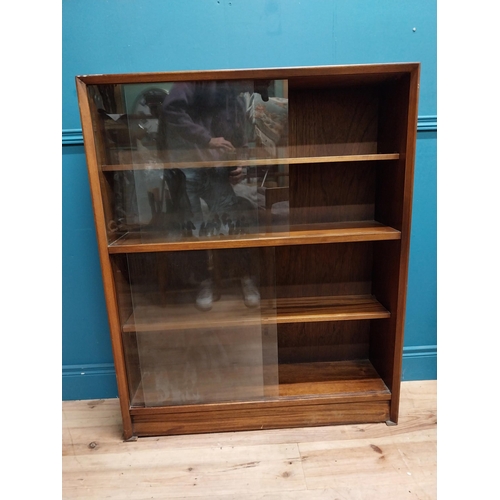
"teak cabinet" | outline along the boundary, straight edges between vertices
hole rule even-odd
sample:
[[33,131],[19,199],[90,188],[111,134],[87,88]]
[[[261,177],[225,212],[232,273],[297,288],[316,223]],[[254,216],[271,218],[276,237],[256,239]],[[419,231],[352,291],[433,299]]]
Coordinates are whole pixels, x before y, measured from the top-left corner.
[[420,64],[416,63],[77,76],[77,88],[125,439],[141,436],[374,422],[398,423],[398,415],[408,266]]

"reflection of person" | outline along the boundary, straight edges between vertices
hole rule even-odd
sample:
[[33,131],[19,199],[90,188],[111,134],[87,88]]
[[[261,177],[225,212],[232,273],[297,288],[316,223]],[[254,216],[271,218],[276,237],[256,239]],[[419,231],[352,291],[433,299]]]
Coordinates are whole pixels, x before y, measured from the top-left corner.
[[[186,162],[209,162],[213,165],[216,162],[238,157],[236,153],[246,147],[246,106],[240,94],[253,91],[253,82],[237,81],[201,81],[175,83],[163,103],[159,132],[160,147],[165,150],[171,163]],[[248,222],[249,217],[253,212],[251,203],[236,195],[232,186],[241,181],[243,176],[241,168],[210,166],[205,165],[198,168],[186,168],[182,170],[186,179],[186,190],[190,205],[194,225],[200,236],[212,220],[218,223],[223,219],[234,221],[239,217]],[[196,301],[197,306],[204,310],[210,309],[214,300],[213,279],[209,272],[212,260],[209,255],[205,275],[201,281],[202,285]],[[245,302],[250,307],[258,305],[260,297],[254,282],[249,278],[250,270],[245,269],[242,282]],[[205,202],[208,208],[210,221],[203,214],[201,199]],[[252,261],[245,255],[241,255],[240,260],[250,266]],[[231,256],[235,255],[237,250],[231,250]]]
[[[184,82],[174,84],[163,105],[164,132],[170,162],[217,162],[225,159],[246,145],[245,130],[245,109],[239,94],[245,87],[229,82],[200,82]],[[203,219],[200,199],[206,203],[210,212],[217,213],[234,209],[239,203],[231,185],[241,180],[242,175],[241,168],[231,171],[225,167],[183,168],[186,179],[186,187],[195,224],[198,229]]]

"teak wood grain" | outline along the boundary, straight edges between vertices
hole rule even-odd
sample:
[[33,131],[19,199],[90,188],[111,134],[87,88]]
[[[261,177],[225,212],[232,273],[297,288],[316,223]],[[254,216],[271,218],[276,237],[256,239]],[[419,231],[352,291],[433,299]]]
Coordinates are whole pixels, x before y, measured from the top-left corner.
[[123,324],[123,332],[166,332],[172,330],[178,331],[186,329],[242,327],[253,325],[265,325],[295,323],[377,319],[390,317],[390,313],[373,296],[343,296],[321,297],[282,298],[275,301],[265,301],[261,303],[262,311],[245,307],[241,299],[234,296],[223,297],[215,303],[210,311],[202,312],[197,309],[193,303],[166,305],[162,306],[151,304],[136,306],[133,313]]
[[315,83],[320,86],[327,86],[336,84],[347,85],[366,83],[370,84],[393,80],[415,70],[419,63],[394,63],[359,65],[316,66],[308,67],[268,68],[219,70],[163,72],[152,72],[117,74],[81,75],[76,78],[87,85],[139,83],[152,83],[205,80],[264,79],[293,79],[295,86],[306,86],[310,88],[314,88]]
[[231,236],[203,237],[193,237],[185,238],[176,236],[176,240],[170,240],[168,236],[157,231],[129,232],[109,244],[109,253],[161,252],[170,251],[214,249],[273,247],[295,245],[337,243],[361,241],[395,240],[401,237],[399,231],[374,221],[362,221],[326,224],[326,223],[309,224],[287,230],[265,233]]
[[[215,424],[219,431],[239,430],[254,428],[274,428],[294,426],[324,425],[337,422],[359,421],[363,413],[373,421],[387,421],[391,394],[367,359],[351,362],[337,362],[286,364],[279,366],[279,383],[276,387],[277,391],[265,399],[257,396],[260,387],[255,386],[255,392],[245,385],[241,387],[241,401],[206,402],[202,404],[177,404],[169,405],[165,400],[161,404],[130,409],[133,419],[134,430],[137,435],[148,435],[147,427],[149,423],[157,429],[161,428],[170,434],[200,432],[209,432]],[[207,393],[224,396],[219,383],[216,390]],[[149,401],[161,400],[150,394]],[[349,404],[355,404],[355,410],[349,408]],[[252,399],[244,394],[255,394]]]
[[[385,421],[398,422],[408,267],[420,65],[416,63],[383,64],[298,68],[199,71],[78,76],[76,81],[102,273],[125,439],[150,435]],[[278,199],[289,202],[289,224],[275,224],[266,202],[265,231],[238,237],[180,238],[164,232],[116,224],[116,178],[147,169],[213,167],[213,162],[165,164],[161,161],[135,162],[129,146],[111,145],[104,135],[109,127],[101,112],[125,114],[125,85],[239,79],[285,81],[288,101],[288,143],[279,145],[276,159],[259,150],[256,158],[228,162],[227,166],[277,166],[286,178],[287,189]],[[150,305],[141,305],[130,271],[143,269],[139,257],[154,255],[152,267],[144,274],[150,293],[164,303],[177,280],[168,255],[198,251],[235,252],[243,249],[260,252],[261,310],[251,312],[229,301],[214,306],[214,316],[195,315],[189,305],[161,311]],[[243,334],[249,350],[241,349],[228,337],[220,344],[232,348],[235,359],[250,353],[262,354],[260,363],[237,365],[232,373],[240,377],[244,400],[196,404],[168,405],[166,397],[154,395],[170,388],[155,386],[154,374],[164,369],[159,353],[168,351],[168,335],[189,330],[202,334],[207,328],[262,329],[263,335]],[[214,388],[213,396],[232,394],[238,385]],[[208,390],[218,380],[210,370],[205,379]],[[126,134],[128,126],[111,124],[117,133]],[[170,363],[179,373],[183,367],[181,358]],[[259,376],[265,382],[255,393],[252,387]],[[203,359],[201,343],[197,352]]]
[[87,94],[87,90],[82,80],[77,78],[76,82],[87,163],[92,202],[97,238],[106,303],[117,382],[123,421],[124,434],[128,436],[132,435],[132,425],[128,407],[130,398],[127,379],[121,332],[121,328],[112,267],[107,248],[108,247],[104,199],[101,190],[101,182],[99,174],[99,166],[97,148],[94,137],[94,129],[91,117],[91,106]]

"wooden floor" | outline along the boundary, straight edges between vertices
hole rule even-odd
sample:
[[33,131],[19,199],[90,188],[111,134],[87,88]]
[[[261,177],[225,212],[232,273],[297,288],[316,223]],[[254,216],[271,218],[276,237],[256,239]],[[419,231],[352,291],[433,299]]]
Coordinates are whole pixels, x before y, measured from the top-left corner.
[[383,424],[351,425],[311,428],[147,438],[140,438],[135,442],[122,442],[118,400],[63,402],[62,499],[169,499],[192,498],[204,499],[273,500],[283,499],[302,500],[322,499],[341,500],[391,500],[414,499],[425,500],[437,498],[436,487],[436,381],[403,382],[399,425],[390,427]]

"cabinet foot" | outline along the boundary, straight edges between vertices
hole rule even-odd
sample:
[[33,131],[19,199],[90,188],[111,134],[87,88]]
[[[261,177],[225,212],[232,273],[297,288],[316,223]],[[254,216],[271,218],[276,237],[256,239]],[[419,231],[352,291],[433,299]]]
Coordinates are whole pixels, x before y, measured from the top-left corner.
[[128,438],[125,437],[125,435],[123,435],[123,441],[126,442],[134,442],[138,440],[138,436],[134,435],[133,435]]
[[387,420],[386,423],[387,426],[396,426],[397,424],[397,423],[390,420]]

